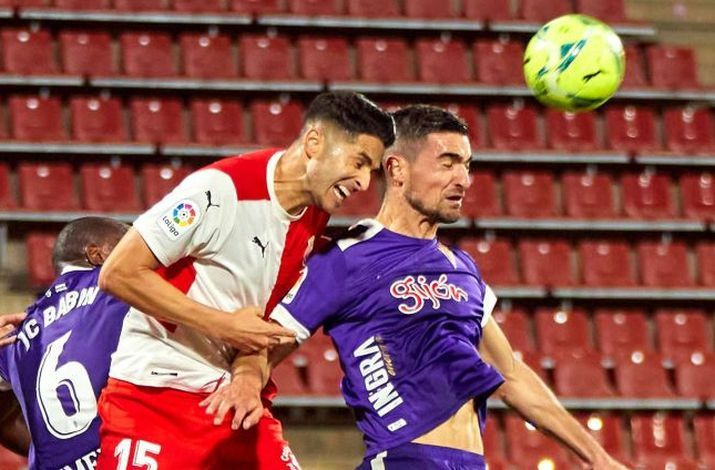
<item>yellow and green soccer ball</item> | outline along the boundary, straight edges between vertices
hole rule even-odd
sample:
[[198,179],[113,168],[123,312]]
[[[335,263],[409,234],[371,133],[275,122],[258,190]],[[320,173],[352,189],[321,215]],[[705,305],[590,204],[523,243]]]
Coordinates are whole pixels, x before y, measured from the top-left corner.
[[546,105],[572,111],[584,111],[596,108],[609,99],[617,90],[623,79],[625,70],[625,56],[622,42],[616,33],[606,24],[589,16],[577,14],[571,14],[557,18],[542,26],[529,43],[525,51],[523,66],[526,83],[539,101]]

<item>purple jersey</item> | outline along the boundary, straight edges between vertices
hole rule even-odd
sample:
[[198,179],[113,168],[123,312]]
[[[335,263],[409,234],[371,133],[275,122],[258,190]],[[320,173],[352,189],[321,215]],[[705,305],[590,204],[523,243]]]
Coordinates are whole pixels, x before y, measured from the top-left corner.
[[483,423],[486,399],[504,380],[494,368],[482,361],[477,349],[485,325],[497,299],[482,280],[473,260],[464,252],[455,249],[453,261],[441,251],[436,240],[409,237],[387,230],[374,220],[362,222],[325,250],[310,257],[300,280],[271,314],[271,318],[296,331],[299,341],[304,341],[321,326],[334,340],[344,374],[342,392],[347,404],[355,411],[357,423],[365,438],[368,456],[413,440],[447,420],[468,400],[475,399]]
[[18,331],[18,340],[12,345],[0,350],[0,386],[10,385],[20,403],[32,437],[29,459],[30,467],[38,469],[87,470],[94,468],[99,446],[99,419],[97,415],[97,398],[107,382],[111,354],[115,351],[124,317],[129,308],[126,304],[99,290],[98,283],[99,269],[70,268],[63,273],[40,299],[28,309],[28,315]]

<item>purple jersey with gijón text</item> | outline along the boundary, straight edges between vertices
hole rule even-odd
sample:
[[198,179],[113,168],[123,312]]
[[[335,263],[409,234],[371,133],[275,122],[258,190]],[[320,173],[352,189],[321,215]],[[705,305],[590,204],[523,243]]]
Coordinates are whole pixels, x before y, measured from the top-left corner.
[[482,280],[474,261],[463,251],[453,250],[454,257],[450,259],[440,248],[437,240],[408,237],[388,230],[373,219],[361,222],[325,249],[311,256],[299,281],[271,314],[271,318],[296,332],[299,343],[304,341],[321,326],[334,340],[344,374],[341,386],[346,403],[354,410],[358,426],[364,435],[368,456],[413,440],[447,420],[466,402],[473,399],[480,412],[480,423],[484,424],[486,399],[503,381],[502,375],[481,359],[477,347],[497,298]]
[[99,419],[97,415],[97,398],[107,382],[111,355],[116,349],[123,320],[128,310],[128,305],[101,291],[98,286],[99,269],[73,268],[65,269],[48,290],[27,310],[28,316],[18,330],[18,339],[14,344],[0,350],[0,389],[12,388],[22,408],[32,439],[29,460],[31,469],[89,470],[95,467],[99,445]]

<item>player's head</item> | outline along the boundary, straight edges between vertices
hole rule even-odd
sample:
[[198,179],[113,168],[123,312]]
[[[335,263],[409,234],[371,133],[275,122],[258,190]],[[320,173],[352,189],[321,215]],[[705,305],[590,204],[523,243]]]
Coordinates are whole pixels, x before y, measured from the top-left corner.
[[354,192],[364,190],[369,186],[371,171],[378,168],[385,149],[394,143],[395,134],[394,123],[390,114],[383,110],[359,93],[351,92],[331,92],[321,94],[315,98],[307,110],[301,140],[307,159],[307,181],[313,202],[328,212],[332,212],[341,206],[344,199]]
[[83,217],[68,223],[59,234],[53,252],[53,263],[55,271],[59,274],[65,266],[71,265],[76,266],[90,267],[102,265],[109,254],[129,228],[127,224],[109,218],[99,217]]
[[426,105],[410,105],[393,113],[396,127],[396,141],[385,153],[383,164],[386,173],[388,197],[397,197],[403,199],[410,207],[433,223],[449,223],[458,220],[461,215],[462,202],[470,181],[468,168],[471,154],[467,125],[455,115],[439,107]]

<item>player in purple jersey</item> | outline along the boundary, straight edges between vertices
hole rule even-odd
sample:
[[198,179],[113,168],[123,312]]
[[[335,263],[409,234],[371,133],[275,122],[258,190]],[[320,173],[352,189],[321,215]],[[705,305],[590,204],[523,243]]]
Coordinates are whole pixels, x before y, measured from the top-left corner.
[[[271,314],[271,319],[295,331],[298,344],[306,340],[321,327],[333,338],[345,376],[341,388],[346,402],[354,411],[366,444],[366,456],[359,469],[417,470],[421,469],[484,470],[482,435],[485,423],[486,399],[493,393],[542,430],[549,432],[572,450],[592,469],[622,469],[565,409],[531,369],[515,357],[508,342],[491,315],[497,300],[468,253],[442,245],[436,238],[438,225],[458,221],[465,192],[470,185],[469,168],[471,153],[466,126],[452,114],[432,106],[410,106],[394,113],[398,138],[383,158],[388,190],[377,218],[359,223],[325,249],[311,256],[300,280]],[[206,402],[220,421],[228,409],[235,408],[234,425],[247,418],[251,425],[259,390],[247,391],[240,376]],[[294,349],[296,345],[275,348],[268,356],[268,364],[274,365]]]
[[28,308],[26,317],[15,333],[17,339],[14,343],[0,350],[0,390],[11,390],[19,402],[32,438],[29,454],[30,469],[90,470],[95,467],[99,443],[99,420],[97,416],[97,397],[107,381],[111,353],[115,351],[122,323],[129,306],[98,289],[99,268],[128,228],[125,224],[107,218],[87,217],[70,222],[60,233],[53,252],[53,264],[59,276],[41,298]]

